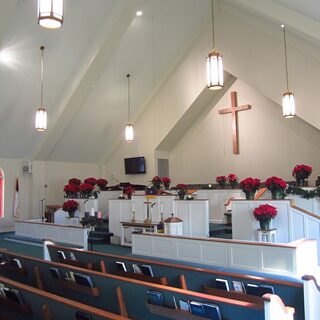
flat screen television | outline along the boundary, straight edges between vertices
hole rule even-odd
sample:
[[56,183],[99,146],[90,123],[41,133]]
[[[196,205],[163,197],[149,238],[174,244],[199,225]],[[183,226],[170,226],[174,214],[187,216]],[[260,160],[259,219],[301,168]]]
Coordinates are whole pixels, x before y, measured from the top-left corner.
[[125,174],[139,174],[146,173],[145,158],[143,157],[133,157],[131,158],[126,158],[124,159],[125,167]]

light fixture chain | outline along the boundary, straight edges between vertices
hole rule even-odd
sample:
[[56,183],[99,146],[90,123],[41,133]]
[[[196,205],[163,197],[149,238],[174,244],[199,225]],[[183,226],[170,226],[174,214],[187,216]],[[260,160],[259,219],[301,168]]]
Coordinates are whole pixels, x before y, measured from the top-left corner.
[[130,124],[131,115],[130,108],[131,110],[130,106],[131,108],[130,103],[130,74],[127,75],[128,81],[128,120]]
[[43,56],[44,46],[42,46],[40,47],[41,53],[41,107],[43,107],[43,87],[44,71],[44,60]]
[[212,11],[212,18],[211,16],[212,20],[212,39],[213,49],[215,49],[215,35],[214,20],[214,0],[212,0],[211,3],[212,9],[211,7]]
[[287,91],[289,91],[288,73],[288,69],[287,56],[287,49],[286,34],[285,27],[283,24],[283,28],[284,44],[285,61],[285,65],[286,81]]

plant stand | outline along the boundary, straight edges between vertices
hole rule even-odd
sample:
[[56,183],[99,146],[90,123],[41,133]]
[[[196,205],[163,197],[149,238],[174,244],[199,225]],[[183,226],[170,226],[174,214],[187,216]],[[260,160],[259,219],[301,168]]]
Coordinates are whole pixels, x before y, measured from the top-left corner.
[[259,229],[257,230],[258,232],[258,241],[262,242],[271,243],[276,243],[276,228],[272,229],[266,230]]

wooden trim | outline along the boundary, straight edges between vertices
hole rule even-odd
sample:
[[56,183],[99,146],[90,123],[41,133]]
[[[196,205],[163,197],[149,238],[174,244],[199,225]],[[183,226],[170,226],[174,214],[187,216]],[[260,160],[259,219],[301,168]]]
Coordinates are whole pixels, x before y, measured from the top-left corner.
[[28,304],[20,304],[16,302],[9,299],[5,298],[2,296],[0,296],[0,305],[1,305],[5,306],[18,313],[24,314],[26,315],[30,315],[32,314],[32,310],[30,305]]
[[188,290],[186,279],[184,275],[182,273],[179,277],[180,284],[180,288],[186,290]]
[[207,294],[213,295],[217,295],[232,299],[244,301],[252,303],[257,305],[257,309],[263,309],[264,307],[264,302],[267,300],[262,297],[251,295],[245,294],[247,293],[242,293],[234,291],[228,291],[214,288],[206,286],[203,286],[204,292]]
[[61,227],[69,228],[84,229],[82,226],[72,225],[57,224],[53,223],[40,222],[27,220],[15,220],[15,223],[26,223],[31,224],[44,225],[50,227],[56,226]]
[[152,277],[147,275],[130,272],[126,272],[118,270],[118,271],[115,272],[115,274],[122,277],[134,279],[147,282],[159,284],[163,285],[168,286],[168,278],[166,277]]
[[264,195],[267,191],[268,189],[264,187],[265,188],[260,188],[256,194],[255,195],[254,200],[256,200],[260,199],[262,195]]
[[304,213],[305,214],[317,219],[318,220],[320,220],[320,216],[313,213],[302,208],[296,206],[292,204],[290,205],[291,207],[292,208]]
[[81,268],[87,269],[89,270],[93,270],[93,264],[90,262],[86,263],[75,260],[69,259],[64,259],[58,258],[60,263],[63,263],[69,265],[75,266]]
[[320,285],[318,283],[316,278],[312,275],[304,275],[302,278],[303,281],[313,281],[318,291],[320,292]]
[[34,268],[34,269],[36,281],[37,288],[41,290],[45,290],[45,286],[44,286],[40,270],[39,269],[36,265]]
[[107,270],[104,260],[100,260],[99,263],[100,268],[102,273],[106,273],[104,274],[108,273]]
[[42,306],[42,310],[43,318],[45,320],[54,320],[53,316],[50,309],[49,308],[47,304],[45,304]]
[[14,286],[23,290],[43,297],[55,301],[80,310],[91,313],[95,315],[103,317],[109,320],[128,320],[128,318],[122,317],[116,314],[100,309],[72,300],[35,288],[0,276],[0,282],[10,286]]
[[119,313],[121,316],[128,317],[128,313],[127,310],[123,296],[122,290],[121,287],[116,287],[116,294],[119,306],[120,313],[119,311]]
[[[249,281],[257,281],[265,283],[275,284],[289,286],[293,287],[302,288],[303,286],[301,283],[263,277],[247,275],[217,270],[207,269],[199,267],[194,267],[186,265],[181,265],[179,264],[146,259],[129,257],[125,257],[125,260],[134,262],[138,262],[144,264],[152,264],[165,267],[169,267],[184,270],[201,272],[214,275],[220,275],[234,277],[241,279],[245,279]],[[84,254],[99,256],[107,258],[118,259],[116,260],[123,259],[123,256],[108,254],[100,252],[89,251],[85,251],[74,248],[70,248],[57,245],[49,245],[57,249],[62,249],[66,251],[78,251],[86,253]]]
[[85,294],[96,297],[100,295],[100,288],[98,287],[89,287],[82,285],[79,284],[74,281],[70,280],[70,281],[63,279],[54,279],[54,281],[58,286],[62,288],[71,290],[79,292],[83,294]]

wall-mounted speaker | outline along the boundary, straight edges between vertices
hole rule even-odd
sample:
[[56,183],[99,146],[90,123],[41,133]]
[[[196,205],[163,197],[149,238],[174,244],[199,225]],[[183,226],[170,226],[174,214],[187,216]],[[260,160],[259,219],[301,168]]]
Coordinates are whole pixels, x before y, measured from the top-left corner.
[[32,162],[30,161],[23,161],[22,166],[22,173],[25,174],[32,174]]

